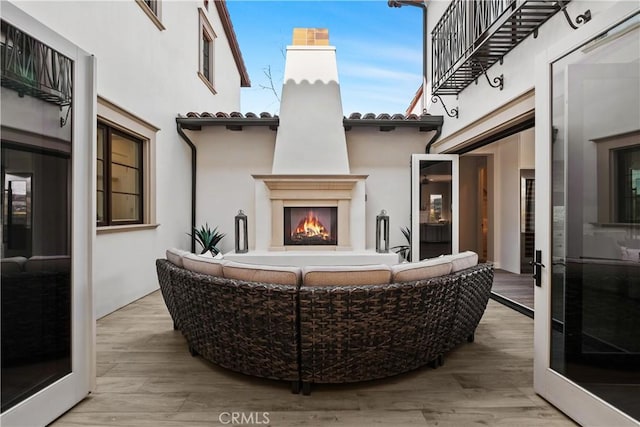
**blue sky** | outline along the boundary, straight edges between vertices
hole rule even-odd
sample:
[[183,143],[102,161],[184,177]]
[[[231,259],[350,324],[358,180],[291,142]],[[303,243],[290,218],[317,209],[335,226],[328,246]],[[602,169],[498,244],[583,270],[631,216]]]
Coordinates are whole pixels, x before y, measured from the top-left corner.
[[293,27],[329,28],[330,45],[336,46],[337,59],[344,113],[348,116],[351,112],[404,113],[421,82],[422,68],[422,10],[415,7],[389,8],[386,0],[356,1],[352,0],[332,1],[260,1],[228,0],[227,4],[253,87],[242,89],[241,111],[278,113],[279,104],[273,93],[260,87],[269,85],[263,70],[270,66],[276,90],[280,92],[283,79],[286,46],[291,44]]

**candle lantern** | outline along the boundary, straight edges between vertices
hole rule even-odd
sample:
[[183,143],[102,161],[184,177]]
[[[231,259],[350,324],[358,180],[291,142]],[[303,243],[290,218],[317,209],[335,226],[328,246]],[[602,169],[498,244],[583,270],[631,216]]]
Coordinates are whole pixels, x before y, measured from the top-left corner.
[[235,253],[248,253],[248,232],[247,217],[245,213],[240,209],[238,213],[235,217]]
[[379,215],[376,216],[376,251],[379,253],[389,253],[389,217],[386,210],[382,210]]

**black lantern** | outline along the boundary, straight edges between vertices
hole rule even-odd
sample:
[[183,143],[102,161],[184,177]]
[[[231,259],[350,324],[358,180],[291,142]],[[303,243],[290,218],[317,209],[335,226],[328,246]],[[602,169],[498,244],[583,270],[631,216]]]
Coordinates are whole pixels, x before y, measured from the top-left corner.
[[235,253],[248,253],[248,234],[247,217],[245,213],[240,209],[238,213],[235,217]]
[[376,251],[379,253],[389,253],[389,217],[386,210],[382,210],[379,215],[376,216]]

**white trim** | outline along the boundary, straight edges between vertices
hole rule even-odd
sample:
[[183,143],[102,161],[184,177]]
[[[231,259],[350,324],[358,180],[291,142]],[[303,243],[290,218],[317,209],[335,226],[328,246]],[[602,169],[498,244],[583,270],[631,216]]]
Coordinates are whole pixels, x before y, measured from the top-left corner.
[[551,158],[551,64],[595,37],[618,24],[638,11],[637,2],[618,2],[565,39],[540,54],[536,59],[536,79],[535,83],[536,99],[536,125],[535,130],[536,150],[536,249],[542,250],[542,263],[548,267],[543,269],[542,287],[536,287],[534,291],[536,312],[534,323],[534,388],[536,392],[582,425],[599,425],[638,426],[637,422],[611,405],[550,368],[551,294],[551,226],[550,221],[552,217]]
[[[199,60],[198,75],[208,88],[215,94],[217,93],[215,86],[215,47],[217,35],[209,21],[206,13],[203,8],[198,8],[199,16],[199,36],[198,40],[199,52]],[[203,50],[203,38],[205,35],[209,42],[209,80],[204,74],[204,70],[203,63],[204,59]]]
[[432,147],[433,153],[444,153],[459,149],[487,138],[505,129],[512,127],[533,117],[534,113],[535,99],[535,91],[531,89],[494,110],[459,130],[444,138],[436,142]]
[[106,234],[120,232],[127,232],[154,229],[160,226],[160,224],[152,223],[154,224],[136,224],[124,225],[106,226],[96,227],[96,234]]
[[162,0],[156,0],[157,12],[155,12],[142,0],[135,0],[135,1],[158,29],[162,31],[166,29],[161,20],[162,4]]

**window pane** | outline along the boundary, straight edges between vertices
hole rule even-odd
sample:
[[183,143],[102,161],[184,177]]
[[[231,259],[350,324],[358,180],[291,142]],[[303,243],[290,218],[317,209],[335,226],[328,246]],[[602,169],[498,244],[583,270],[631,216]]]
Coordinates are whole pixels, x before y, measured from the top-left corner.
[[113,193],[112,196],[112,221],[140,221],[140,196],[127,194]]
[[622,223],[640,223],[640,145],[630,149],[620,150],[616,153],[616,162],[618,177],[617,188],[618,206],[618,217],[617,222]]
[[99,190],[98,189],[97,196],[97,221],[100,222],[104,222],[105,220],[105,215],[104,196],[104,192]]
[[207,80],[211,81],[210,72],[210,42],[205,33],[203,33],[203,74]]
[[97,162],[97,187],[98,191],[104,191],[104,162],[102,159],[98,159]]
[[140,141],[112,132],[111,150],[112,162],[115,163],[133,167],[140,168],[139,147]]
[[139,171],[135,169],[128,167],[115,164],[112,164],[111,173],[111,180],[112,192],[117,192],[135,194],[140,194],[139,183]]
[[[1,411],[5,411],[71,372],[71,261],[71,213],[73,208],[71,175],[72,157],[31,152],[31,146],[15,143],[8,149],[2,140],[1,164],[5,215],[2,215],[3,243],[0,247],[0,256],[3,260],[1,271],[0,307]],[[24,263],[6,263],[14,257],[23,257]],[[36,114],[32,118],[34,129],[42,118]],[[35,254],[45,256],[39,260],[34,259]]]
[[102,127],[99,126],[97,130],[97,159],[104,159],[104,149],[105,137],[106,129]]

